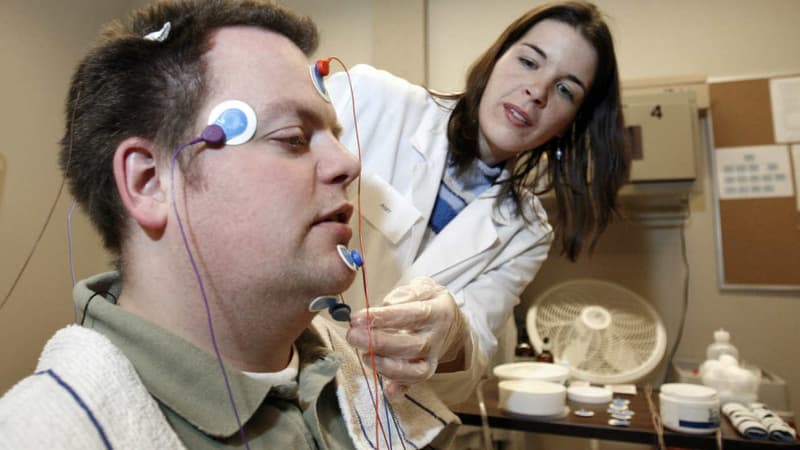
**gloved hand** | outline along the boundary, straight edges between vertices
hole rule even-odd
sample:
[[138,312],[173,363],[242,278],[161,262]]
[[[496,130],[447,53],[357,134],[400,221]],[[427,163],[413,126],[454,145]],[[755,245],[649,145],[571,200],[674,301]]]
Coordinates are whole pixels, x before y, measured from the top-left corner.
[[[383,306],[370,308],[369,312],[372,328],[373,349],[375,356],[375,369],[389,380],[384,386],[386,394],[390,397],[406,390],[410,385],[424,381],[432,376],[440,363],[452,361],[469,348],[471,341],[467,322],[447,288],[426,277],[413,279],[408,285],[395,288],[384,299]],[[362,357],[366,363],[370,364],[366,309],[351,315],[351,327],[347,335],[348,343],[364,351]]]

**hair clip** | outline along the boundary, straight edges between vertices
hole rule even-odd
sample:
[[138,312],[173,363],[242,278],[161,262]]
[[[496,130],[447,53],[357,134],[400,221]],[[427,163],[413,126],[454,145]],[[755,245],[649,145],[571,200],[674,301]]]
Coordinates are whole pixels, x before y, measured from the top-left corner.
[[171,29],[171,23],[168,21],[164,23],[164,24],[160,30],[149,33],[144,36],[145,40],[162,42],[166,40],[168,36]]

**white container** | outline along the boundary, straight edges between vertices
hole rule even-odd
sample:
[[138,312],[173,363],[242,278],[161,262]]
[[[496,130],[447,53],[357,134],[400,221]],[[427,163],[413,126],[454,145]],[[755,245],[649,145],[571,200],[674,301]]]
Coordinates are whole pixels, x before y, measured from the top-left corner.
[[531,380],[546,381],[564,384],[568,378],[570,372],[568,368],[557,364],[537,362],[518,362],[499,365],[494,367],[493,372],[496,377],[501,381],[508,380],[517,380],[524,379]]
[[514,413],[545,418],[558,418],[564,416],[568,411],[566,404],[566,388],[561,384],[551,382],[534,380],[506,380],[498,383],[499,397],[498,404],[501,409]]
[[567,395],[568,399],[574,402],[597,404],[604,403],[608,403],[612,401],[613,393],[610,389],[602,387],[590,386],[570,386],[567,390]]
[[[760,380],[757,397],[758,401],[765,403],[771,409],[783,417],[787,417],[793,414],[790,404],[790,396],[788,391],[788,387],[785,380],[777,374],[754,366],[743,365],[744,368],[760,375]],[[670,381],[685,383],[703,384],[697,370],[696,370],[700,364],[696,361],[690,360],[681,360],[675,357],[671,364],[672,371]]]
[[706,434],[715,432],[719,428],[720,420],[720,401],[716,390],[706,386],[684,383],[662,384],[659,396],[660,404],[660,413],[664,427],[673,430],[693,434]]
[[738,360],[739,356],[737,348],[730,343],[730,333],[723,329],[720,329],[714,332],[714,342],[707,347],[706,356],[708,360],[714,360],[719,359],[720,356],[725,354],[729,355]]

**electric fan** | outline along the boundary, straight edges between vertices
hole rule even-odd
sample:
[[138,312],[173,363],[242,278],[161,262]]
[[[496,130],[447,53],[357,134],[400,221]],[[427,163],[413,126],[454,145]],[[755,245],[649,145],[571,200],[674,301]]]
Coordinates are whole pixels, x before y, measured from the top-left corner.
[[537,351],[541,351],[544,337],[548,338],[556,362],[567,365],[573,378],[599,384],[612,384],[633,382],[645,376],[659,364],[666,350],[666,335],[665,328],[655,309],[645,300],[635,293],[617,284],[594,279],[579,279],[565,282],[552,287],[536,298],[526,317],[526,327],[532,343]]

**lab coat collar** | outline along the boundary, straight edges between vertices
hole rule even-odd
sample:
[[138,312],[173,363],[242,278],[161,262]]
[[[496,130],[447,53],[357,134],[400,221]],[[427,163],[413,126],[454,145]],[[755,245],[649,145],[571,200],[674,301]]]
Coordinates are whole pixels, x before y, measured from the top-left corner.
[[[509,199],[503,200],[499,208],[495,208],[496,199],[501,187],[494,184],[468,205],[433,239],[424,252],[420,253],[404,277],[412,277],[417,274],[435,275],[484,251],[498,240],[497,227],[510,224],[516,213],[513,201]],[[448,158],[437,152],[447,152],[448,146],[446,129],[450,110],[444,109],[437,119],[428,121],[416,131],[411,141],[413,147],[422,158],[412,175],[414,205],[422,214],[422,226],[416,226],[411,237],[414,243],[412,248],[418,248],[426,230]],[[510,175],[509,169],[505,168],[498,179],[507,179]]]

